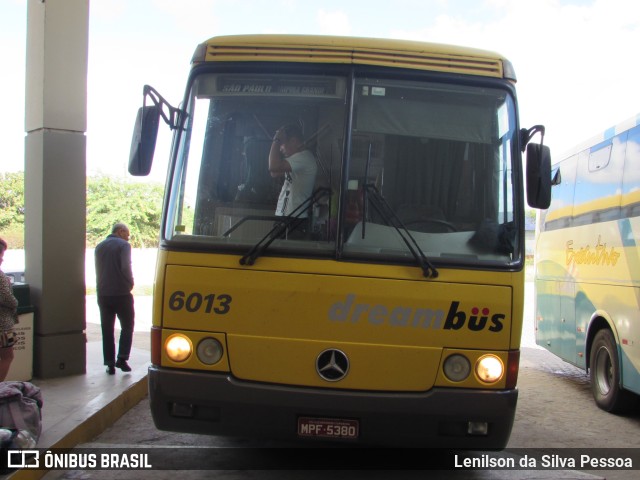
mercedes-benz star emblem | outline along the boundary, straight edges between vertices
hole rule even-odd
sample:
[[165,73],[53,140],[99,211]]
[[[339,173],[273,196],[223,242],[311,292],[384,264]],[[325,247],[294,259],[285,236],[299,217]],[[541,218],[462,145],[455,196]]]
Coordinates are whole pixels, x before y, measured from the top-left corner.
[[347,375],[349,368],[349,361],[345,353],[336,349],[327,349],[318,355],[316,362],[316,370],[320,377],[329,382],[336,382],[342,379]]

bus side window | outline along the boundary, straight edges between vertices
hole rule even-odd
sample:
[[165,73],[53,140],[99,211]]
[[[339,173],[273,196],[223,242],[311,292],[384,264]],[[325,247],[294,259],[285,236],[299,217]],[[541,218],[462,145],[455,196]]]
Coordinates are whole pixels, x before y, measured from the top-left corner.
[[620,215],[620,194],[622,182],[623,165],[627,134],[626,132],[590,149],[588,156],[588,161],[582,162],[578,165],[577,178],[574,206],[574,221],[576,225],[588,225],[594,223],[618,219]]
[[633,201],[634,193],[640,183],[640,126],[637,126],[628,132],[624,169],[621,204],[622,210],[621,215],[624,217],[640,216],[640,202]]
[[551,203],[545,217],[544,230],[570,227],[573,223],[573,204],[576,179],[576,171],[579,155],[575,155],[558,164],[554,169],[558,172],[556,176],[558,181],[553,187]]

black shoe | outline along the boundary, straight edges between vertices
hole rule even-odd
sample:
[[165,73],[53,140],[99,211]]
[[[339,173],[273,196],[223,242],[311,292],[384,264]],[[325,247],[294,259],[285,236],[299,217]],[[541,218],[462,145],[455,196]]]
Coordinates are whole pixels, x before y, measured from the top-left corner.
[[132,370],[130,366],[128,365],[127,361],[122,359],[118,359],[116,362],[115,366],[120,369],[124,372],[131,372]]
[[108,365],[106,371],[109,375],[115,375],[115,367],[112,365]]

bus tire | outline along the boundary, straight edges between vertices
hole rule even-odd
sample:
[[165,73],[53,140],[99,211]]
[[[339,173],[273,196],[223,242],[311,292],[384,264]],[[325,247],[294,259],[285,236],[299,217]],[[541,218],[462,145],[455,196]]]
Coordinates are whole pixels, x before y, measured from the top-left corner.
[[590,356],[590,379],[593,396],[598,407],[610,413],[624,413],[633,408],[637,402],[637,396],[621,387],[620,362],[618,356],[618,349],[612,333],[609,329],[603,329],[597,332],[592,345]]

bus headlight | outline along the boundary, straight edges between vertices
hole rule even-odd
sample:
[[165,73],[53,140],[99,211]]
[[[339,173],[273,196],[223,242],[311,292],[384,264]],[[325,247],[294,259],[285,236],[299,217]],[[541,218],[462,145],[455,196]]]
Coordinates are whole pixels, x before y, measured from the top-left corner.
[[212,365],[218,362],[222,358],[223,352],[223,348],[221,344],[218,340],[209,337],[202,340],[199,343],[196,350],[198,359],[203,363],[208,365]]
[[504,373],[504,365],[501,359],[494,355],[488,354],[490,355],[485,355],[479,358],[476,364],[476,374],[480,380],[486,383],[494,383],[500,380]]
[[453,382],[459,382],[465,380],[469,375],[471,370],[469,360],[461,354],[453,354],[445,360],[443,369],[446,377]]
[[168,358],[175,362],[182,362],[189,358],[192,352],[193,348],[191,341],[186,336],[179,334],[174,334],[168,338],[165,344],[165,350]]

